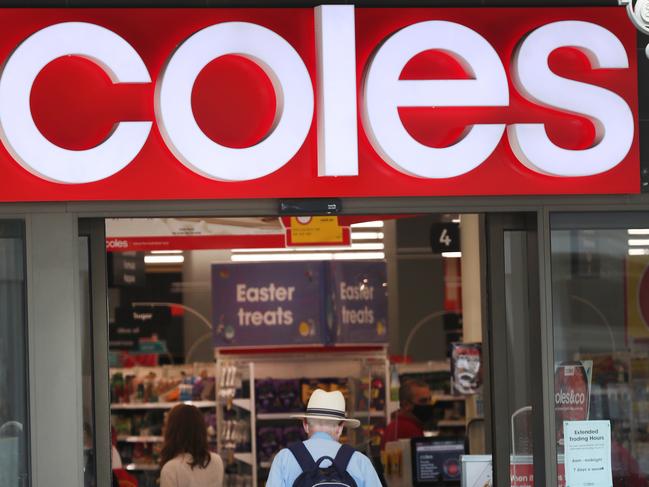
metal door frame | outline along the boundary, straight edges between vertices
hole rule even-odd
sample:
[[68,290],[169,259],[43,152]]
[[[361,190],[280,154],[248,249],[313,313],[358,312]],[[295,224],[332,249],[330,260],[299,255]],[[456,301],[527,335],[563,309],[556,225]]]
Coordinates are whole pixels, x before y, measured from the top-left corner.
[[551,306],[548,314],[549,284],[549,238],[547,213],[542,211],[522,213],[489,213],[485,215],[486,225],[485,241],[487,257],[486,266],[488,302],[486,339],[483,344],[489,365],[490,409],[486,412],[490,417],[493,433],[492,443],[494,474],[494,485],[505,487],[510,485],[510,465],[511,439],[509,434],[502,434],[510,430],[508,370],[507,327],[504,267],[505,263],[504,246],[504,233],[510,230],[526,232],[528,301],[531,321],[529,340],[531,382],[540,386],[531,388],[532,417],[534,476],[536,485],[556,487],[556,446],[554,437],[553,350],[551,323]]

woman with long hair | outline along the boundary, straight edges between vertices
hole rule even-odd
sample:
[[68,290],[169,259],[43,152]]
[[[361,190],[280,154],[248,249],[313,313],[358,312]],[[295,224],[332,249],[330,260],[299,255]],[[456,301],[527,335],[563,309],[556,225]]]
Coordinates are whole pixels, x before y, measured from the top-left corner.
[[223,463],[220,457],[208,450],[207,429],[203,416],[199,409],[193,406],[182,404],[173,408],[167,417],[164,432],[164,441],[161,453],[160,465],[161,465],[160,487],[219,487],[223,485],[224,470]]

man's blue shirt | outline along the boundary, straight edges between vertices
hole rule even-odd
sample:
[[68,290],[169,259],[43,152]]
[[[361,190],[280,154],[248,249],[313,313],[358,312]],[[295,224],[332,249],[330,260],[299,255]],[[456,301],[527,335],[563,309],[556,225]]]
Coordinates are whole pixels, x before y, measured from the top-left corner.
[[[266,485],[268,487],[291,487],[302,470],[294,456],[288,449],[282,449],[274,458]],[[350,461],[347,470],[355,481],[358,487],[382,487],[379,478],[370,460],[360,452],[355,452]],[[328,434],[321,432],[316,432],[304,443],[315,461],[324,456],[335,457],[341,445]],[[321,466],[326,467],[330,463],[325,461]]]

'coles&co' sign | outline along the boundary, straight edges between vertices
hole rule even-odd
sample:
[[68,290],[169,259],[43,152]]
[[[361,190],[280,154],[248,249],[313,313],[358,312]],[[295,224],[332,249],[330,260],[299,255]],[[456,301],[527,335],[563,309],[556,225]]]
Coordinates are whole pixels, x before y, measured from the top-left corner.
[[0,10],[0,61],[0,201],[175,199],[331,196],[384,196],[630,193],[639,191],[639,167],[635,33],[622,8],[554,9],[355,9],[351,6],[326,6],[313,9],[164,9]]

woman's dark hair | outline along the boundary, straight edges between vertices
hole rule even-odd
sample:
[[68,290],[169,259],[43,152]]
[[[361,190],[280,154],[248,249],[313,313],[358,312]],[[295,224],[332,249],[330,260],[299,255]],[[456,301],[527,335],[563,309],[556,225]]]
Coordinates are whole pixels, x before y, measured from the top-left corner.
[[161,466],[181,454],[190,454],[192,458],[190,464],[192,469],[196,466],[203,468],[207,467],[211,459],[208,447],[206,424],[201,411],[193,405],[180,404],[172,409],[168,415],[164,431],[164,441],[161,453],[160,462]]

